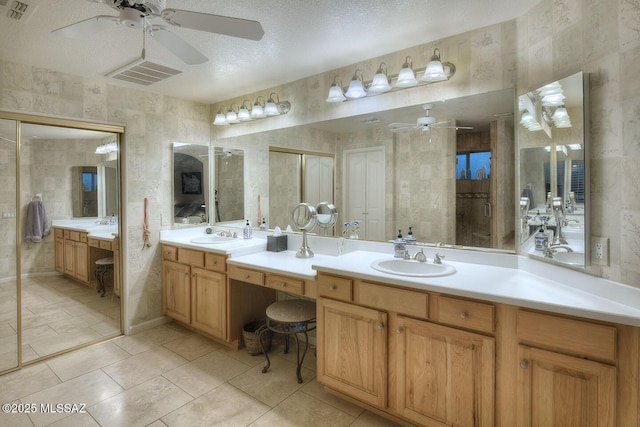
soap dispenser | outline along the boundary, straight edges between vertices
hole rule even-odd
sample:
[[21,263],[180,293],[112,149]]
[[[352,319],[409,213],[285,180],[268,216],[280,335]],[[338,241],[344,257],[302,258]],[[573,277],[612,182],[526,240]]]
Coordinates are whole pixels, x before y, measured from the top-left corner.
[[252,229],[250,223],[250,222],[247,218],[246,223],[246,224],[243,231],[243,238],[246,239],[251,239],[252,237]]
[[412,231],[412,228],[414,227],[409,227],[409,230],[407,236],[405,237],[405,241],[408,243],[412,243],[416,241],[416,239]]
[[404,240],[400,230],[398,230],[398,234],[396,240],[394,240],[394,257],[399,258],[403,258],[406,251],[406,241]]
[[265,217],[263,217],[260,226],[260,230],[265,231],[267,231],[267,226]]
[[549,238],[542,225],[541,225],[538,231],[535,235],[534,237],[535,241],[535,250],[539,251],[543,251],[546,247],[548,242],[548,238]]

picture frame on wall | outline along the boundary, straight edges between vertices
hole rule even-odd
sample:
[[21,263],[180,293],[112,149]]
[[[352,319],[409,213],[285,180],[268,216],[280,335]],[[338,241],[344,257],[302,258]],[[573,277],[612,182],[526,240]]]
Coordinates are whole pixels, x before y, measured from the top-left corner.
[[182,184],[182,194],[198,195],[202,195],[202,181],[201,172],[184,172],[181,174]]

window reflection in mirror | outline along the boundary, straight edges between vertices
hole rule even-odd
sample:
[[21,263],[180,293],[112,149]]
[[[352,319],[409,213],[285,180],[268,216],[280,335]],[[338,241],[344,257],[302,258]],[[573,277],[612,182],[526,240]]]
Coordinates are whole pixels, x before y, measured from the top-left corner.
[[[582,72],[546,85],[519,97],[520,120],[519,133],[520,159],[520,238],[522,253],[574,267],[584,267],[589,258],[588,229],[589,220],[588,203],[588,145],[586,117],[585,86],[586,77]],[[554,198],[558,201],[554,207]]]

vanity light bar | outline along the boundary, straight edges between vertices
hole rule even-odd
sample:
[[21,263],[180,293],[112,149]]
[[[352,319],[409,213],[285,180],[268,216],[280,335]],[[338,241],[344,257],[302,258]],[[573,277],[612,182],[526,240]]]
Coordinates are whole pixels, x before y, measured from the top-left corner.
[[387,65],[382,62],[372,80],[365,82],[363,73],[360,69],[356,70],[347,88],[343,87],[340,79],[336,76],[329,90],[326,102],[337,103],[366,97],[397,90],[449,80],[456,72],[456,66],[449,62],[441,62],[439,49],[437,47],[426,67],[413,71],[411,57],[407,56],[403,65],[398,74],[387,76]]
[[242,104],[239,108],[233,106],[237,104],[232,104],[225,114],[223,107],[217,113],[212,124],[218,126],[222,126],[255,120],[287,114],[291,109],[291,103],[288,101],[280,101],[276,93],[272,93],[265,103],[263,96],[258,96],[253,106],[250,100],[244,100]]

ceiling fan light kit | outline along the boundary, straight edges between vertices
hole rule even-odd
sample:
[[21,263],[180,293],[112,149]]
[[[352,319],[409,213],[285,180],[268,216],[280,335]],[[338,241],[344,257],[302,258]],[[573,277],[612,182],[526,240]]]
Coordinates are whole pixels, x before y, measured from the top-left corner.
[[455,65],[449,62],[442,62],[440,58],[440,50],[436,48],[429,62],[425,68],[414,70],[411,57],[407,56],[400,70],[397,75],[388,76],[386,63],[381,63],[372,81],[365,81],[362,71],[357,69],[345,93],[336,75],[330,88],[326,102],[335,103],[376,95],[394,90],[402,89],[449,80],[456,72]]
[[289,101],[280,101],[277,94],[271,93],[266,103],[263,96],[258,96],[252,106],[250,99],[244,101],[238,110],[236,104],[232,104],[225,115],[224,108],[220,108],[213,121],[212,124],[218,126],[222,126],[257,120],[287,114],[291,109],[291,105]]

